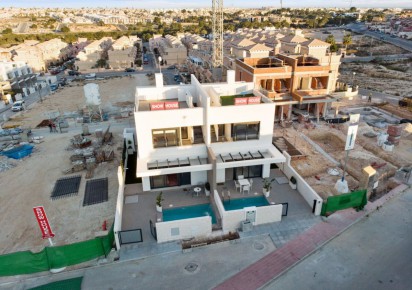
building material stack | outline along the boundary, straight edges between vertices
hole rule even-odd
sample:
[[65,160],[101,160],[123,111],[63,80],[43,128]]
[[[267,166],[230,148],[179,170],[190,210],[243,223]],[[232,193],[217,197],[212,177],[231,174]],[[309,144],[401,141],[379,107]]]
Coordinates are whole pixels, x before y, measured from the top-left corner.
[[400,126],[399,126],[392,125],[388,126],[387,132],[389,136],[388,137],[388,141],[395,145],[399,145],[400,140],[402,131],[402,127]]

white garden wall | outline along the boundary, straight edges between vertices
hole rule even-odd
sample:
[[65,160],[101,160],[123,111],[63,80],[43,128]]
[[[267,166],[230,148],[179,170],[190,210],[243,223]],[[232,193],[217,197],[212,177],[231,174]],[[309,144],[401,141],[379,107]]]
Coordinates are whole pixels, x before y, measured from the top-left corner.
[[179,220],[164,222],[160,222],[156,223],[157,241],[159,243],[190,238],[194,237],[198,237],[210,235],[212,231],[212,220],[210,216]]
[[316,206],[314,214],[316,215],[320,215],[323,202],[323,200],[316,192],[293,168],[290,164],[291,158],[289,154],[285,150],[283,153],[286,158],[286,162],[279,167],[287,177],[289,180],[293,175],[297,181],[297,189],[298,191],[310,206],[312,209],[315,199],[316,201]]

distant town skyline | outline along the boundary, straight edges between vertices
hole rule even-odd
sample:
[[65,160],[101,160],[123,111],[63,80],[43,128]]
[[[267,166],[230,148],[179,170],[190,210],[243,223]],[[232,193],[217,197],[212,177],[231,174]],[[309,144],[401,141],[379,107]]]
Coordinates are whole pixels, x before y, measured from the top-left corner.
[[[81,0],[38,0],[34,2],[33,0],[4,0],[0,2],[0,7],[9,7],[30,8],[34,7],[45,8],[59,8],[106,7],[115,8],[130,7],[146,9],[172,9],[176,8],[180,9],[189,8],[207,8],[211,7],[211,0],[199,0],[195,1],[189,0],[179,0],[173,1],[157,0],[147,1],[125,0],[108,0],[103,4],[101,0],[91,0],[87,1]],[[316,0],[301,0],[299,1],[283,0],[283,7],[288,7],[292,8],[305,7],[349,8],[350,4],[355,7],[364,8],[412,8],[412,0],[377,0],[373,1],[367,0],[348,0],[344,1]],[[269,7],[280,8],[280,0],[276,1],[270,0],[263,0],[259,1],[259,5],[252,1],[242,0],[229,0],[223,2],[226,8],[234,7],[245,8],[254,8]]]

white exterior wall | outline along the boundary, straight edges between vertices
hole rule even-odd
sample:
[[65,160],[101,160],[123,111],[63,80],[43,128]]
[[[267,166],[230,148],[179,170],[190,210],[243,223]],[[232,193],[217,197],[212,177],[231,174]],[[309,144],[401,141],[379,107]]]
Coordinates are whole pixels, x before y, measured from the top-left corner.
[[207,171],[197,171],[195,172],[191,172],[191,184],[194,185],[203,184],[207,182]]
[[277,205],[273,205],[258,207],[256,209],[256,218],[255,225],[277,222],[281,221],[282,217],[282,211],[283,205],[281,204],[275,204]]
[[316,192],[293,168],[290,164],[291,158],[289,154],[285,151],[282,153],[286,156],[286,161],[279,167],[289,180],[293,175],[297,181],[297,190],[307,202],[312,209],[314,201],[316,199],[316,208],[314,214],[319,216],[322,208],[323,200]]
[[[157,241],[159,243],[196,237],[206,236],[212,234],[212,220],[210,216],[203,217],[189,219],[179,220],[164,222],[160,222],[156,223]],[[178,234],[172,236],[172,231],[178,231]]]
[[[120,243],[118,233],[120,230],[121,232],[123,211],[124,199],[125,177],[126,173],[122,171],[122,167],[120,166],[119,165],[117,174],[118,176],[118,183],[119,183],[117,199],[115,215],[114,224],[114,232],[116,247],[119,251],[120,247]],[[126,162],[125,162],[127,165],[127,158],[126,156]]]

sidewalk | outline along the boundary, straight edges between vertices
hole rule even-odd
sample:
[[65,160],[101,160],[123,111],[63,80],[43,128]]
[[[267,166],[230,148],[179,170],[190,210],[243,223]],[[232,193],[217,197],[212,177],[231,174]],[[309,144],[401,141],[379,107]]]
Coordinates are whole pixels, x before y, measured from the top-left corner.
[[269,254],[257,262],[249,266],[235,275],[226,280],[215,288],[220,290],[227,289],[257,289],[261,287],[275,279],[328,242],[339,235],[353,224],[361,220],[363,217],[376,210],[386,202],[407,189],[408,185],[400,185],[383,197],[376,201],[366,205],[364,210],[357,212],[353,209],[349,209],[335,213],[329,217],[325,218],[325,222],[319,223],[284,246]]

